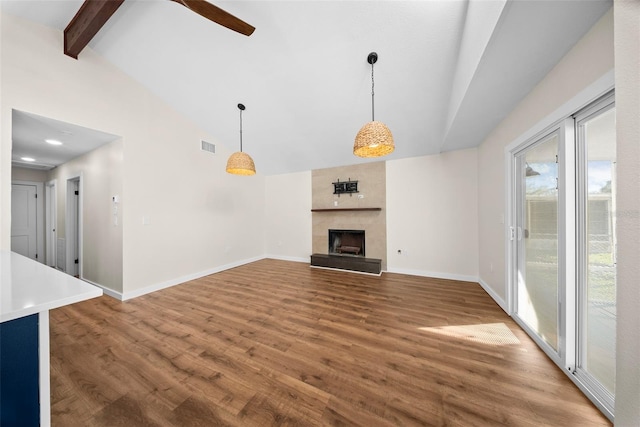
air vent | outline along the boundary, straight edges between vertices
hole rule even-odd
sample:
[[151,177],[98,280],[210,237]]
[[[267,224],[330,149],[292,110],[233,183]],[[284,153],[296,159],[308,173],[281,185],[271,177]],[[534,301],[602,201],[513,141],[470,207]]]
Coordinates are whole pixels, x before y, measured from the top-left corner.
[[215,145],[211,143],[201,140],[201,149],[204,151],[211,152],[209,153],[215,154]]

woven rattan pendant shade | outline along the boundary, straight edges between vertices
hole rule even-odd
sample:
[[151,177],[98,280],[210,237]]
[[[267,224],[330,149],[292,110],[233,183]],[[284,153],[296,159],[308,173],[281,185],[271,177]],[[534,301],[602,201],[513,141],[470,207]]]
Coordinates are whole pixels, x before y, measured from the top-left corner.
[[395,148],[394,140],[390,130],[383,122],[375,121],[374,108],[374,82],[373,65],[377,62],[378,56],[376,52],[371,52],[367,58],[367,62],[371,64],[372,96],[372,121],[364,125],[359,131],[355,138],[353,150],[354,155],[361,157],[380,157],[392,153]]
[[247,154],[242,151],[242,111],[244,111],[246,107],[242,104],[237,104],[240,111],[240,151],[234,153],[229,157],[225,171],[231,174],[248,176],[256,174],[255,164],[252,158]]
[[240,175],[246,175],[244,176],[253,175],[256,173],[255,166],[253,159],[247,154],[243,152],[235,152],[229,157],[226,168],[226,172],[233,174]]
[[390,130],[384,123],[376,121],[371,121],[363,126],[358,133],[355,139],[353,153],[360,157],[377,157],[387,155],[394,151],[395,147],[393,137]]

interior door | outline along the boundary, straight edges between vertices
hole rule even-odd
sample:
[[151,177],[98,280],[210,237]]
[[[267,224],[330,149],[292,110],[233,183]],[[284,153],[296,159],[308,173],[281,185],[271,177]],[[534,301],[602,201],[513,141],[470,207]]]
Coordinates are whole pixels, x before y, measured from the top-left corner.
[[559,132],[555,131],[544,136],[520,152],[516,154],[516,231],[516,279],[515,317],[554,353],[558,354],[559,350],[560,319],[559,306],[559,265],[558,210],[559,205],[558,190],[558,168],[557,159],[559,143]]
[[37,249],[37,204],[36,206],[37,189],[36,185],[12,184],[11,203],[11,211],[12,215],[11,228],[11,250],[15,252],[35,260],[38,258]]

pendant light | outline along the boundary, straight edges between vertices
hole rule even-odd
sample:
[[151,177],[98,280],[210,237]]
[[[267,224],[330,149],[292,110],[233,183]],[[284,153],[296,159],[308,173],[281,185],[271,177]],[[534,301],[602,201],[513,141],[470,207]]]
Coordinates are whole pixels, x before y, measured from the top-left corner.
[[242,151],[242,112],[246,107],[242,104],[237,104],[240,111],[240,151],[234,153],[229,157],[226,168],[226,172],[232,174],[249,176],[256,173],[254,161],[250,156]]
[[360,157],[380,157],[392,153],[395,148],[393,137],[388,127],[383,122],[375,121],[374,110],[374,74],[373,65],[377,62],[378,56],[376,52],[372,52],[367,56],[367,61],[371,66],[372,92],[371,90],[372,102],[372,121],[363,126],[358,133],[355,139],[353,153]]

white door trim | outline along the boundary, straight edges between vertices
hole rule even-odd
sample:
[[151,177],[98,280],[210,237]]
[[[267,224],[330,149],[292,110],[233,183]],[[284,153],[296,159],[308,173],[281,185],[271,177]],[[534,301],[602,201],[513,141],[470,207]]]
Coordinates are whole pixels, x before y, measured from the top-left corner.
[[[83,225],[83,185],[82,172],[81,174],[69,177],[66,181],[66,201],[65,218],[66,262],[66,273],[71,274],[74,270],[74,264],[75,258],[73,255],[73,248],[71,243],[76,239],[78,246],[78,274],[79,278],[83,278],[83,271],[82,267],[83,263]],[[78,182],[78,187],[79,195],[77,201],[78,205],[77,222],[77,237],[72,217],[68,214],[75,208],[73,198],[68,197],[74,186],[74,182]]]
[[56,268],[57,228],[57,179],[45,182],[45,231],[44,231],[46,243],[46,265]]

